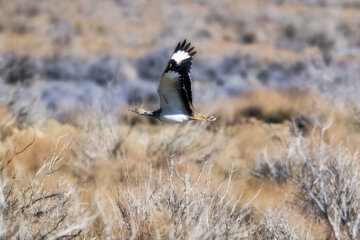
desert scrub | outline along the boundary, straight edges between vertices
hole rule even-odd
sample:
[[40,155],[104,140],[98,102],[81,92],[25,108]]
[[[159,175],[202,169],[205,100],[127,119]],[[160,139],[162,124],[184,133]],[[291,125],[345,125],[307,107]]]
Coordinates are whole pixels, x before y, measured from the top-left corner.
[[[285,213],[281,212],[272,211],[270,210],[263,218],[258,224],[259,225],[256,232],[252,236],[250,239],[260,239],[283,240],[296,240],[300,239],[299,235],[297,231],[294,227],[289,225],[286,218],[284,218]],[[308,237],[304,237],[301,239],[308,239]]]
[[299,198],[303,200],[303,204],[309,203],[312,208],[316,210],[319,215],[327,220],[336,239],[358,239],[360,228],[360,180],[358,175],[359,169],[359,157],[357,153],[354,154],[350,152],[344,146],[332,144],[334,145],[323,146],[318,153],[313,153],[305,152],[305,161],[300,170],[295,180],[301,191]]
[[360,230],[360,197],[359,156],[357,152],[351,152],[348,148],[345,143],[331,142],[324,141],[324,135],[331,125],[331,121],[314,131],[311,137],[305,138],[300,135],[295,137],[286,145],[282,159],[269,157],[262,158],[257,164],[258,167],[253,171],[255,176],[265,179],[272,179],[278,182],[288,181],[298,187],[297,197],[295,203],[302,210],[305,215],[317,217],[325,220],[331,230],[330,235],[337,239],[358,239]]
[[233,169],[231,170],[225,179],[215,187],[211,179],[211,167],[208,160],[204,160],[201,169],[195,174],[181,173],[180,169],[182,162],[171,156],[168,160],[168,168],[164,171],[160,170],[155,174],[150,170],[150,178],[148,182],[135,185],[128,183],[133,186],[124,191],[119,190],[114,209],[117,220],[115,229],[120,239],[255,239],[299,239],[297,231],[283,218],[284,216],[271,211],[264,214],[260,212],[255,208],[250,206],[250,202],[257,197],[257,193],[249,202],[244,202],[241,196],[237,198],[231,194]]
[[250,223],[250,208],[243,208],[238,205],[240,199],[231,202],[229,196],[229,191],[231,183],[231,174],[226,182],[221,183],[218,188],[214,190],[210,185],[209,172],[205,173],[207,161],[205,161],[197,176],[192,176],[186,172],[183,176],[178,170],[178,164],[172,157],[168,161],[168,172],[159,171],[156,177],[145,184],[145,188],[139,185],[134,188],[124,192],[120,192],[116,202],[119,227],[119,234],[122,239],[136,238],[137,239],[153,239],[157,238],[166,239],[228,239],[248,237],[254,227]]
[[28,183],[24,182],[24,175],[20,172],[13,173],[13,177],[9,177],[6,171],[9,163],[16,157],[16,152],[11,158],[9,153],[1,160],[0,196],[0,205],[1,213],[0,217],[1,228],[0,230],[1,238],[8,239],[54,239],[61,238],[72,239],[83,235],[87,232],[86,228],[93,222],[95,215],[90,215],[88,211],[84,208],[78,198],[79,189],[71,185],[70,182],[62,178],[58,179],[54,187],[52,187],[54,177],[57,178],[56,172],[59,171],[60,164],[71,143],[70,142],[57,149],[48,157],[43,165]]
[[[1,179],[3,184],[2,191],[3,234],[4,238],[10,236],[29,239],[51,239],[63,236],[67,238],[130,239],[232,239],[236,238],[255,239],[263,239],[269,236],[292,236],[296,234],[291,225],[284,226],[285,222],[272,220],[279,219],[260,211],[241,197],[241,192],[236,192],[238,186],[235,182],[239,175],[227,172],[227,167],[223,163],[224,174],[215,176],[213,166],[220,165],[216,158],[227,158],[215,152],[213,144],[217,146],[231,136],[222,136],[219,130],[217,137],[203,124],[180,126],[170,126],[167,133],[157,131],[158,126],[142,124],[120,126],[104,114],[98,120],[95,113],[89,122],[79,125],[76,132],[69,128],[63,129],[66,133],[53,130],[62,127],[57,124],[35,131],[36,137],[31,130],[27,137],[22,139],[25,143],[22,148],[16,148],[16,152],[28,153],[27,157],[19,155],[14,161],[10,161],[10,153],[5,156],[5,171],[12,166],[16,171],[14,177],[9,179],[4,173]],[[38,157],[29,153],[41,150],[50,152],[44,163],[36,164]],[[63,134],[53,153],[51,144],[45,145],[55,135],[60,132]],[[20,166],[29,159],[30,173]],[[23,173],[31,175],[30,183],[24,183]],[[74,138],[73,142],[62,144],[69,136]],[[82,134],[83,139],[75,137],[79,130]],[[139,153],[143,148],[144,154],[133,154],[134,150]],[[10,165],[6,167],[9,162],[18,166]],[[238,169],[234,163],[234,169]]]

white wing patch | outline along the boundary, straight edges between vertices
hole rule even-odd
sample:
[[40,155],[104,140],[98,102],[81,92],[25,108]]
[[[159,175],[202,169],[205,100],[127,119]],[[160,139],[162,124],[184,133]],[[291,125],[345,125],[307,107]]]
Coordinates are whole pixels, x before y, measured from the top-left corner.
[[177,63],[178,64],[179,64],[184,60],[188,58],[190,58],[190,56],[188,52],[184,51],[180,51],[182,50],[176,52],[172,55],[171,59],[175,60]]

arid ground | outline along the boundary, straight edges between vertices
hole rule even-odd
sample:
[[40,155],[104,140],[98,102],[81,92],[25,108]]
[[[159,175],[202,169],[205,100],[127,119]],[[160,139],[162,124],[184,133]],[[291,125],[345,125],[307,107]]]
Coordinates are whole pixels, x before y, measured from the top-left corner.
[[[358,153],[360,141],[360,2],[356,0],[276,0],[174,1],[86,0],[69,1],[59,0],[0,0],[0,239],[360,239],[360,157]],[[158,106],[157,85],[173,48],[185,38],[193,43],[197,50],[192,69],[194,104],[198,112],[217,116],[216,122],[195,122],[173,125],[138,116],[128,111],[130,107],[139,106],[154,109]]]

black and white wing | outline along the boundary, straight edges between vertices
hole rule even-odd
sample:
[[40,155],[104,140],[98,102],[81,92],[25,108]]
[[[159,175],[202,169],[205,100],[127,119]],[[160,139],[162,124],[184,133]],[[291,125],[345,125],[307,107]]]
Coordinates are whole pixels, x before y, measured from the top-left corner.
[[190,115],[194,112],[192,104],[192,99],[191,80],[190,71],[193,57],[196,53],[190,42],[188,44],[185,39],[183,42],[179,42],[173,53],[165,70],[163,74],[159,84],[158,91],[160,98],[160,107],[164,112],[171,113],[181,113],[185,114]]

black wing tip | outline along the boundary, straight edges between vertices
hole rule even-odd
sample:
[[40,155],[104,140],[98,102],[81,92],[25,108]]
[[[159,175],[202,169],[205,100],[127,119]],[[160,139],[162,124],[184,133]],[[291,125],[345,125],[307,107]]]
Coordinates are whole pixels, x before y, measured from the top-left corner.
[[179,42],[176,47],[174,51],[174,53],[178,51],[182,51],[189,52],[187,53],[191,56],[194,56],[196,54],[195,47],[194,48],[191,44],[191,42],[187,42],[187,41],[185,38],[184,40]]

